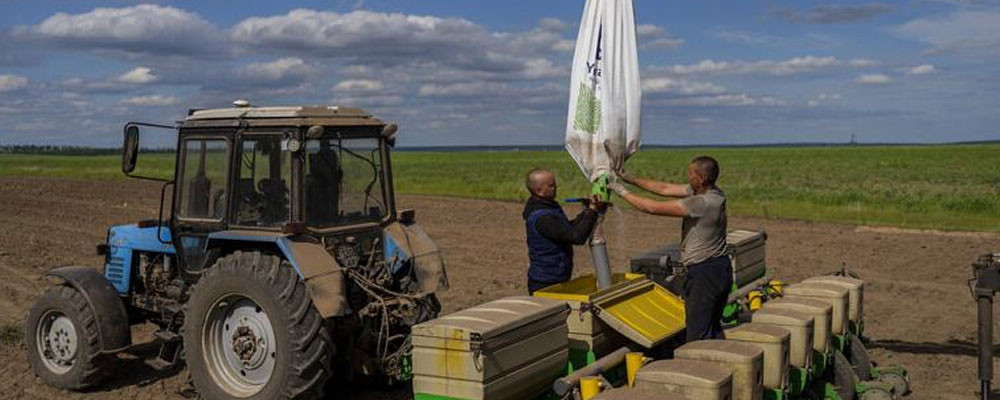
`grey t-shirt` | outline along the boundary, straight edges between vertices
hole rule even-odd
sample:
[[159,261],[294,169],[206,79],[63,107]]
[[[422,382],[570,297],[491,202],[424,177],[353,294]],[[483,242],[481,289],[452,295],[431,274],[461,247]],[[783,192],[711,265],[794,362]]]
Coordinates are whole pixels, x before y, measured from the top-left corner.
[[[711,258],[725,255],[727,225],[726,200],[724,192],[717,188],[711,188],[703,194],[693,194],[680,200],[689,215],[683,218],[682,227],[682,260],[685,265],[695,264]],[[694,193],[689,186],[688,193]]]

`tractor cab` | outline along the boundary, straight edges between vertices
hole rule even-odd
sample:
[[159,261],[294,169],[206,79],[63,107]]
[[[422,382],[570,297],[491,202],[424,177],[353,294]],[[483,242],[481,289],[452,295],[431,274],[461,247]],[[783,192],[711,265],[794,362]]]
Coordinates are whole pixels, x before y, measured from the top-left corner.
[[[261,235],[307,234],[321,238],[341,235],[346,231],[354,231],[371,240],[365,233],[380,233],[381,228],[398,219],[392,190],[389,151],[394,142],[395,125],[385,123],[358,109],[334,107],[237,107],[227,109],[193,110],[178,126],[175,178],[168,184],[174,186],[170,214],[157,236],[162,241],[171,241],[189,269],[197,270],[207,266],[210,236],[225,231]],[[152,125],[132,123],[125,127],[126,144],[123,171],[131,175],[142,161],[137,157],[140,129]]]

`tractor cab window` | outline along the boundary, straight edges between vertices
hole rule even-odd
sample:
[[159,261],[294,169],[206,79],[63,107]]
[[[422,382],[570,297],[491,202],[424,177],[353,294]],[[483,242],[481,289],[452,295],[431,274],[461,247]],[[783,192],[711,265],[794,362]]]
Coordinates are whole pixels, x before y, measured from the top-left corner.
[[178,183],[180,192],[178,213],[181,218],[219,220],[223,219],[226,200],[226,188],[229,171],[228,142],[223,139],[186,139],[183,145],[183,162],[181,174],[181,178]]
[[235,211],[234,224],[244,226],[277,227],[283,226],[289,219],[290,213],[291,173],[291,158],[288,151],[282,149],[283,136],[279,134],[269,134],[265,135],[245,135],[242,141],[239,172],[234,187]]
[[310,139],[306,146],[306,176],[305,180],[306,204],[305,214],[307,223],[314,226],[332,226],[363,222],[380,221],[386,213],[382,183],[382,167],[379,143],[377,138],[366,138],[346,139],[332,138]]

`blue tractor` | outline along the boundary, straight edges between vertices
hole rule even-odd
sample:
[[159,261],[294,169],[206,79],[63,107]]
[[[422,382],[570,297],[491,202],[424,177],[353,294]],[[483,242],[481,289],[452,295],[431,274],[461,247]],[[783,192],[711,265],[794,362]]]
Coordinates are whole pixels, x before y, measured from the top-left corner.
[[[190,111],[186,119],[173,126],[133,123],[125,125],[122,170],[129,177],[162,181],[159,219],[109,227],[106,241],[97,250],[106,257],[103,272],[91,267],[62,267],[47,273],[60,280],[33,304],[25,324],[26,345],[34,372],[52,386],[77,390],[94,386],[112,368],[116,353],[132,346],[131,325],[153,323],[160,353],[146,362],[160,370],[186,364],[195,389],[206,399],[263,399],[320,398],[330,377],[394,382],[409,379],[410,326],[436,317],[440,307],[434,293],[448,286],[443,257],[434,243],[414,220],[413,210],[396,210],[390,159],[397,128],[358,109],[334,107],[250,107],[246,101],[236,101],[233,108]],[[151,152],[145,142],[158,129],[169,129],[177,137],[173,179],[141,174],[144,159],[150,165],[166,161],[167,154]]]

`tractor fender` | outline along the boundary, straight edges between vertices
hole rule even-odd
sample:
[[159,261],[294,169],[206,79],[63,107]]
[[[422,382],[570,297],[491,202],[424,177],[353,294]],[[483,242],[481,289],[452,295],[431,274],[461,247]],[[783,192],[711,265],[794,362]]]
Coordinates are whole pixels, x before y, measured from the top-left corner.
[[289,262],[305,283],[314,305],[323,318],[339,317],[352,313],[346,298],[346,281],[344,270],[329,252],[319,243],[285,234],[248,231],[222,231],[209,234],[208,249],[224,246],[228,243],[241,242],[255,242],[274,245]]
[[411,262],[416,279],[417,291],[424,293],[432,293],[450,288],[446,271],[444,258],[441,250],[421,226],[415,223],[394,222],[384,228],[385,244],[384,255],[394,273],[406,262]]
[[114,353],[128,348],[131,344],[130,326],[125,308],[118,293],[105,277],[93,268],[82,266],[66,266],[47,271],[44,275],[58,278],[81,293],[94,313],[98,332],[100,347],[103,353]]

